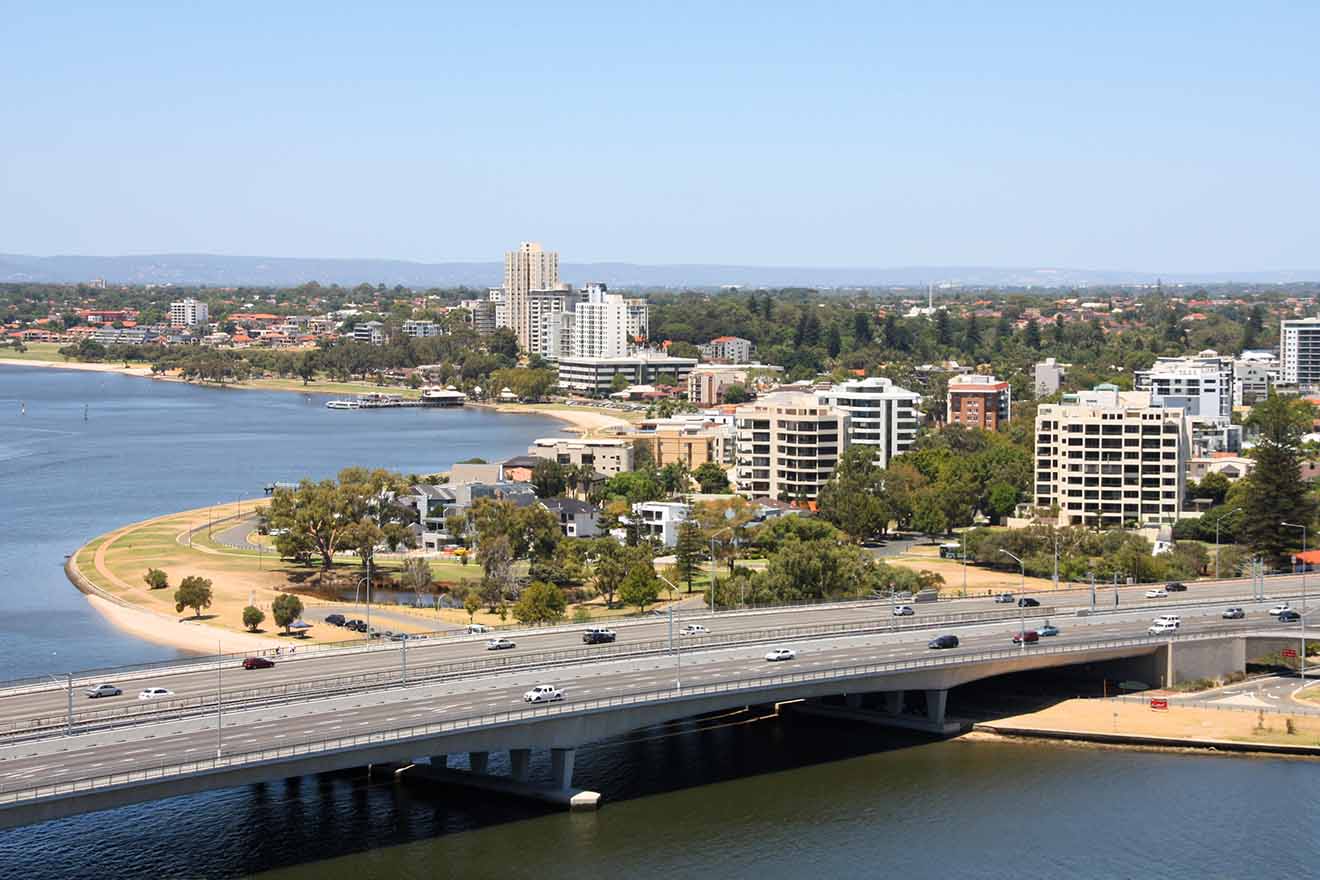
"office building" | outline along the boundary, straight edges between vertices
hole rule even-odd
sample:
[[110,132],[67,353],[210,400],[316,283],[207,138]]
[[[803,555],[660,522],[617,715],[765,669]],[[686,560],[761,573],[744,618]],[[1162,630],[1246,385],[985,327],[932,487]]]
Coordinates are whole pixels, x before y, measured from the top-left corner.
[[848,443],[874,448],[875,454],[874,462],[881,467],[887,467],[894,456],[910,449],[915,439],[921,417],[919,410],[922,398],[919,394],[897,386],[890,380],[881,376],[850,381],[816,393],[822,403],[837,408],[849,415]]
[[186,327],[190,328],[205,327],[209,319],[208,307],[206,303],[190,298],[186,298],[181,301],[170,303],[170,325],[174,327]]
[[659,384],[669,383],[682,384],[697,363],[697,359],[675,357],[643,350],[627,356],[609,358],[575,357],[561,358],[558,365],[560,387],[570,391],[598,396],[605,396],[614,390],[615,377],[621,377],[620,382],[626,385]]
[[968,428],[976,428],[993,431],[1011,418],[1011,388],[1008,382],[998,380],[993,376],[966,374],[949,380],[947,388],[946,415],[948,424],[958,424]]
[[1092,391],[1066,394],[1060,404],[1041,404],[1036,417],[1035,488],[1034,503],[1037,508],[1057,508],[1059,526],[1078,525],[1105,528],[1175,522],[1181,515],[1187,467],[1192,453],[1188,421],[1182,408],[1152,405],[1150,391],[1121,392],[1114,385],[1101,385]]
[[736,484],[739,492],[750,497],[766,497],[795,502],[812,502],[834,472],[839,456],[849,443],[849,414],[822,401],[813,393],[801,391],[782,391],[769,394],[735,410],[736,440]]
[[529,352],[533,351],[533,313],[529,299],[535,291],[552,291],[560,288],[558,258],[558,253],[543,250],[539,243],[521,242],[517,250],[506,252],[503,290],[507,301],[507,325],[513,329],[522,348]]

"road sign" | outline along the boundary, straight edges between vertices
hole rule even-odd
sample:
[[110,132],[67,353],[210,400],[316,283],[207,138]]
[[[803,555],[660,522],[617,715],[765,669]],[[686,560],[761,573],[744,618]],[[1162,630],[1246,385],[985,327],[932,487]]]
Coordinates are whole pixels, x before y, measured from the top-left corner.
[[1168,703],[1167,699],[1159,698],[1152,698],[1150,701],[1150,708],[1157,710],[1168,710]]
[[1289,648],[1285,648],[1282,652],[1282,656],[1286,658],[1297,658],[1297,650]]

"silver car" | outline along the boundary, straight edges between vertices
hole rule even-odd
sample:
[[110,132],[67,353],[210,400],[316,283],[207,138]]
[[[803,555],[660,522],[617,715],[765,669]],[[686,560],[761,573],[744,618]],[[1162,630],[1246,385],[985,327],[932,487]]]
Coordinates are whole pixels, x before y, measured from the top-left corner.
[[86,689],[84,694],[89,698],[96,698],[118,696],[122,694],[122,690],[113,684],[103,683]]

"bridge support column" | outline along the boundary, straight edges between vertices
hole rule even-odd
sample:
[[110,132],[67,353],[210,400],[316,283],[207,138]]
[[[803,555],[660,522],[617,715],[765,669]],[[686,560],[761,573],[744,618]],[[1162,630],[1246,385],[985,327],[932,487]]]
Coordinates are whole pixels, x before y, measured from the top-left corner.
[[884,693],[885,710],[888,714],[895,715],[901,714],[903,708],[905,691],[891,691]]
[[527,782],[529,775],[530,749],[510,749],[511,778],[518,782]]
[[448,754],[439,754],[430,756],[430,763],[432,767],[439,768],[446,768],[448,765]]
[[488,766],[489,752],[469,752],[469,766],[472,773],[485,774]]
[[859,693],[858,694],[850,693],[845,695],[845,705],[849,708],[857,709],[862,707],[862,701],[863,695]]
[[947,701],[947,690],[941,689],[925,690],[927,705],[927,719],[934,725],[943,725],[945,720],[945,713]]
[[555,788],[565,792],[571,788],[575,761],[575,748],[555,748],[551,750],[552,769],[552,783]]

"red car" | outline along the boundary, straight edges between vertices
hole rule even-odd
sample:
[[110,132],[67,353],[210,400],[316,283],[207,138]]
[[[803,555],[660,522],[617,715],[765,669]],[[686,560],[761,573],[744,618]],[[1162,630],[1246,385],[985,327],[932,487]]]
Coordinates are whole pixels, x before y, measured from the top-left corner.
[[1012,640],[1014,644],[1031,643],[1039,642],[1040,635],[1036,630],[1026,630],[1028,631],[1015,633]]
[[242,665],[243,669],[257,669],[272,668],[275,664],[272,660],[261,657],[248,657],[243,660]]

